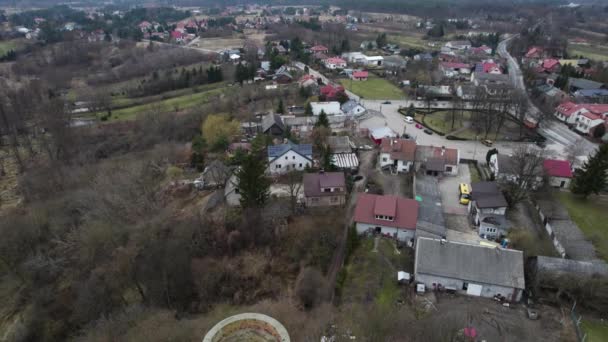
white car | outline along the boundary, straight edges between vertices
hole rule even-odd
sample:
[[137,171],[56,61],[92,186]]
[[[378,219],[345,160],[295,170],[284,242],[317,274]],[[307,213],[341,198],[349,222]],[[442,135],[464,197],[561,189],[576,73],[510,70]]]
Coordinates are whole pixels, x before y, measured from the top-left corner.
[[414,121],[413,117],[407,116],[405,117],[405,121],[406,123],[410,123],[410,124],[414,122]]

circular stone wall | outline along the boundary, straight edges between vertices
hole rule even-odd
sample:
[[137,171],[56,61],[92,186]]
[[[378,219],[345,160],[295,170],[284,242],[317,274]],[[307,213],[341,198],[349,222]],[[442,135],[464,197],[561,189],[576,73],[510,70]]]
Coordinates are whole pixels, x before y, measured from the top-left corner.
[[291,342],[287,331],[281,323],[271,317],[262,314],[252,313],[245,313],[226,318],[214,326],[204,337],[203,342],[235,342],[239,341],[258,342]]

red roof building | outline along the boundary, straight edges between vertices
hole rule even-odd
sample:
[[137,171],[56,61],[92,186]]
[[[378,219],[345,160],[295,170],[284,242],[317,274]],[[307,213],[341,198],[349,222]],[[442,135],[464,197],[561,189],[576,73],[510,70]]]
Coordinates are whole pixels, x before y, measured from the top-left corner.
[[324,97],[326,102],[327,101],[335,100],[340,93],[344,93],[344,87],[340,86],[327,85],[320,88],[320,95]]
[[330,50],[326,47],[322,45],[316,45],[311,48],[311,51],[314,53],[328,53],[329,51]]
[[538,47],[531,47],[525,55],[526,58],[534,59],[538,59],[542,57],[543,53],[544,52],[542,48]]
[[491,62],[487,62],[482,64],[482,69],[484,73],[501,74],[502,74],[502,68],[496,63]]
[[369,76],[368,71],[354,71],[352,74],[352,78],[355,80],[367,80],[368,76]]
[[362,234],[370,231],[385,234],[403,241],[407,241],[414,238],[418,217],[419,203],[414,200],[392,195],[379,195],[363,193],[358,195],[354,216],[358,232]]
[[546,175],[550,177],[557,177],[572,178],[573,175],[569,161],[561,160],[547,159],[543,161],[543,165]]
[[545,59],[542,63],[542,69],[546,72],[554,72],[558,71],[561,65],[560,64],[559,60],[555,59]]

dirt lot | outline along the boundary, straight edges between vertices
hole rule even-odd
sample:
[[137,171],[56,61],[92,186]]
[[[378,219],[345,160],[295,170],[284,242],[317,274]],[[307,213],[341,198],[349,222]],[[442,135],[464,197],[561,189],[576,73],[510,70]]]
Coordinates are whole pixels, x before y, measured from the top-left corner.
[[565,327],[561,322],[570,323],[569,317],[556,308],[547,306],[539,306],[540,319],[535,321],[527,319],[526,310],[523,305],[517,305],[507,308],[490,299],[453,295],[447,295],[443,294],[438,297],[435,304],[436,310],[432,310],[427,319],[440,320],[448,327],[452,325],[461,326],[470,326],[475,328],[478,334],[476,340],[495,341],[576,341],[572,328],[568,323]]
[[189,45],[189,46],[203,49],[216,51],[218,52],[227,49],[234,49],[243,47],[246,40],[251,40],[255,42],[259,47],[263,47],[264,43],[265,33],[252,33],[250,34],[235,36],[228,38],[201,38],[193,40]]

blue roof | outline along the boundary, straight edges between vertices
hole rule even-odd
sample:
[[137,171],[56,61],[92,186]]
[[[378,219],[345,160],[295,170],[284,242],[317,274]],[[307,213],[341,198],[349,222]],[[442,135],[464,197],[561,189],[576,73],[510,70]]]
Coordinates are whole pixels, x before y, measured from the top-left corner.
[[608,89],[583,89],[576,91],[576,95],[584,96],[588,97],[601,96],[608,96]]
[[273,146],[269,146],[267,150],[269,158],[277,158],[281,156],[291,150],[299,154],[308,158],[311,158],[312,154],[312,144],[295,144],[291,142],[287,142],[289,143]]

